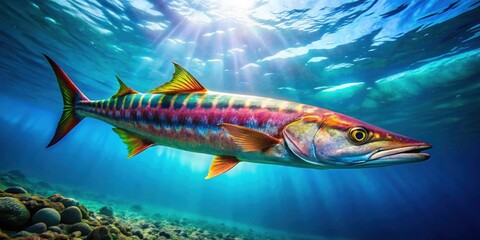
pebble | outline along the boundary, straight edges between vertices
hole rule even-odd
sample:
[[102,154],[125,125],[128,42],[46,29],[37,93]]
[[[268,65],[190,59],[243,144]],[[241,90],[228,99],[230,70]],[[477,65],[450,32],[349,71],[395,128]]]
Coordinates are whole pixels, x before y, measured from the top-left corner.
[[19,170],[11,170],[7,172],[7,174],[16,178],[21,179],[25,179],[26,176]]
[[47,225],[45,223],[41,222],[37,223],[36,223],[26,228],[25,231],[32,233],[39,233],[39,234],[47,231]]
[[48,226],[54,226],[59,224],[61,219],[60,215],[55,209],[51,208],[43,208],[38,211],[33,215],[32,220],[33,223],[37,223],[42,222],[46,224]]
[[159,234],[159,236],[166,237],[164,238],[170,239],[171,237],[172,236],[168,233],[164,231],[161,231]]
[[4,190],[5,192],[15,194],[26,194],[29,192],[23,188],[19,186],[12,186],[14,187],[10,187]]
[[83,234],[79,231],[75,231],[71,233],[70,234],[69,236],[73,238],[77,238],[81,236]]
[[72,233],[77,231],[81,232],[81,236],[85,236],[91,233],[92,231],[91,227],[87,224],[82,222],[78,222],[80,223],[76,223],[68,227],[68,232]]
[[75,200],[77,199],[69,198],[64,198],[60,200],[66,208],[73,206],[78,206],[80,205],[79,201]]
[[29,232],[25,231],[21,231],[17,233],[13,236],[16,238],[19,237],[23,237],[32,236],[33,234]]
[[100,207],[99,213],[102,214],[106,216],[113,217],[114,215],[113,209],[109,206],[105,206],[101,208]]
[[133,231],[133,235],[137,236],[138,238],[143,239],[144,237],[143,232],[138,229],[137,229]]
[[110,240],[112,239],[109,232],[108,228],[102,226],[96,228],[87,236],[86,240]]
[[24,225],[29,221],[30,217],[30,213],[26,207],[19,201],[17,199],[9,197],[0,197],[0,225],[3,226],[16,228],[14,227],[20,227]]
[[48,230],[56,233],[62,233],[62,229],[60,227],[56,226],[52,226],[48,227]]
[[75,206],[71,206],[69,207],[68,207],[62,212],[61,217],[61,222],[67,224],[72,224],[76,223],[81,222],[82,218],[82,214],[79,208]]

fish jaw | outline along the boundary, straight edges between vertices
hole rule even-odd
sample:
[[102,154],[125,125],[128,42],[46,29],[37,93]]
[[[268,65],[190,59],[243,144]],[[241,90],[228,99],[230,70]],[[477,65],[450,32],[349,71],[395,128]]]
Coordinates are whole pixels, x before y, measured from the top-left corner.
[[365,165],[380,166],[384,165],[399,164],[417,162],[428,160],[431,156],[427,153],[420,152],[431,148],[433,146],[427,143],[422,143],[417,145],[387,149],[379,149],[369,157],[369,161],[363,164]]

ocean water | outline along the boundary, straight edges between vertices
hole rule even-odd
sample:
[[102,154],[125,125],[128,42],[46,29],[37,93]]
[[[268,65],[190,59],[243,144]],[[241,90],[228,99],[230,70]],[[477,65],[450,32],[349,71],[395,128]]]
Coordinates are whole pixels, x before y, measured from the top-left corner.
[[[480,156],[478,148],[480,132],[480,2],[459,0],[405,1],[396,0],[318,1],[227,1],[219,0],[199,1],[95,0],[19,1],[0,0],[0,171],[19,170],[28,176],[72,189],[87,200],[108,204],[113,201],[152,209],[147,213],[164,212],[219,222],[281,237],[320,239],[480,239]],[[53,134],[62,109],[61,96],[53,72],[42,54],[51,56],[90,99],[108,98],[118,90],[116,75],[136,91],[145,92],[170,80],[174,61],[185,67],[207,88],[216,91],[263,96],[300,102],[340,112],[395,132],[431,143],[431,158],[426,162],[368,169],[322,171],[243,162],[227,173],[211,180],[204,180],[213,156],[162,147],[153,147],[128,160],[126,147],[107,123],[87,118],[53,148],[45,149]],[[108,196],[95,199],[87,196]]]

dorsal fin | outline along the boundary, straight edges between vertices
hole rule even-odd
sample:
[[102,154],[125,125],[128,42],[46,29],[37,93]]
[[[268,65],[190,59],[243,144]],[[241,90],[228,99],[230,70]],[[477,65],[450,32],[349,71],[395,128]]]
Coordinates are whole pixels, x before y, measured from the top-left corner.
[[124,83],[123,82],[117,75],[116,77],[117,81],[118,81],[120,86],[119,89],[116,94],[113,95],[113,97],[119,97],[124,96],[130,94],[137,94],[138,92],[134,90],[129,87]]
[[209,91],[204,87],[187,71],[177,63],[173,62],[175,67],[175,71],[173,74],[172,79],[168,82],[148,92],[148,93],[157,94],[182,93],[203,92]]

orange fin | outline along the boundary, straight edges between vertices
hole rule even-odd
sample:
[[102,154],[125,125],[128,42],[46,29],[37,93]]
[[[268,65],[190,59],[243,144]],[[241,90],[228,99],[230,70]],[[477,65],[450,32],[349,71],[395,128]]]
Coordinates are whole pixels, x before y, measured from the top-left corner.
[[228,171],[238,164],[239,160],[235,157],[231,156],[215,156],[210,167],[209,172],[205,179],[209,179],[215,177],[224,173]]
[[120,86],[119,89],[115,95],[112,96],[115,97],[119,97],[131,94],[137,94],[138,92],[134,90],[129,87],[124,83],[123,82],[117,75],[116,78]]
[[279,143],[280,141],[279,139],[272,137],[264,133],[248,128],[232,124],[222,123],[218,125],[223,127],[231,136],[236,144],[241,147],[243,151],[247,152],[260,151]]
[[174,62],[175,70],[173,74],[172,79],[168,82],[148,92],[154,94],[184,93],[199,92],[205,92],[208,90],[200,84],[191,74],[178,64]]
[[139,135],[123,129],[117,128],[113,128],[113,131],[119,135],[119,136],[126,145],[129,153],[128,158],[130,158],[150,147],[154,145],[154,143],[150,140],[146,139],[143,137]]

